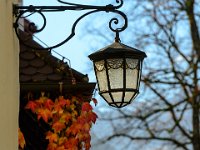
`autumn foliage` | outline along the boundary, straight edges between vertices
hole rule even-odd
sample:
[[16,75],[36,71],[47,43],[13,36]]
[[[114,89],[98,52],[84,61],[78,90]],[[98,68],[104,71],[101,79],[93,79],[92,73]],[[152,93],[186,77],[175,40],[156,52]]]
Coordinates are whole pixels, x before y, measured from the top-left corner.
[[[55,101],[43,96],[39,98],[40,99],[29,101],[25,108],[30,110],[37,115],[38,120],[42,119],[46,123],[49,125],[50,129],[46,134],[46,138],[49,142],[47,150],[78,150],[82,149],[89,150],[91,146],[90,143],[91,138],[90,134],[90,130],[93,124],[96,122],[97,116],[93,111],[93,109],[89,102],[85,102],[79,97],[73,97],[70,99],[66,99],[62,96],[58,97]],[[96,106],[97,101],[95,99],[92,99]],[[23,148],[24,146],[22,143],[21,147]]]
[[18,139],[19,149],[24,149],[25,144],[25,140],[23,134],[20,129],[19,127],[18,130]]

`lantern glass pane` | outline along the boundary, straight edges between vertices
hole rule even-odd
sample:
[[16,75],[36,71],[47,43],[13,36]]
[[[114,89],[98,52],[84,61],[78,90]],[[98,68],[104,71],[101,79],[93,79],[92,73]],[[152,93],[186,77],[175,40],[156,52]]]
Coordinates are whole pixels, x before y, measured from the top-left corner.
[[113,102],[109,94],[110,93],[104,93],[101,95],[105,98],[103,99],[106,99],[108,103],[113,103]]
[[136,92],[127,92],[125,93],[124,102],[130,102],[132,98],[135,93]]
[[126,59],[126,68],[127,66],[126,71],[126,88],[131,88],[135,89],[137,88],[138,74],[138,60],[136,59]]
[[123,59],[108,59],[107,62],[108,72],[109,78],[111,89],[114,89],[123,88]]
[[98,82],[100,92],[101,91],[106,91],[108,90],[108,86],[106,72],[104,64],[104,60],[96,62],[95,63],[95,67],[97,80]]
[[119,108],[122,104],[123,103],[115,103]]
[[138,70],[137,69],[131,70],[132,69],[127,69],[126,72],[126,88],[131,88],[136,89],[137,87],[138,74]]
[[115,102],[121,102],[122,100],[122,92],[112,92],[112,95]]
[[138,59],[134,59],[126,58],[126,64],[127,68],[134,69],[138,67]]

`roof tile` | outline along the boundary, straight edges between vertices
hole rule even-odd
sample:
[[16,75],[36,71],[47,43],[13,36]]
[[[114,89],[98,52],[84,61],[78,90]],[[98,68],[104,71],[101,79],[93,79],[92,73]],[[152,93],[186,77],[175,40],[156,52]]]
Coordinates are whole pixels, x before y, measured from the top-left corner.
[[30,60],[30,65],[34,67],[41,67],[45,65],[44,60],[43,62],[40,58],[37,58],[33,59],[31,62]]
[[46,65],[42,67],[37,69],[37,72],[40,73],[45,74],[49,74],[53,73],[53,68],[50,66]]
[[35,67],[29,66],[27,67],[22,69],[21,72],[22,73],[26,75],[32,75],[37,73],[37,69]]
[[20,53],[20,58],[24,59],[25,60],[33,60],[35,57],[34,53],[33,53],[30,51],[27,51]]

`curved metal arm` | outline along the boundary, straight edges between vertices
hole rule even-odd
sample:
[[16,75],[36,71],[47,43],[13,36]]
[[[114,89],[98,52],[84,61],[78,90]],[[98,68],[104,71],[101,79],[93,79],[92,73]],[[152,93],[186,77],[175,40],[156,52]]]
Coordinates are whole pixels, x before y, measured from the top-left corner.
[[[76,4],[78,3],[74,4],[76,3],[72,3],[60,0],[57,0],[58,2],[69,5],[81,7],[94,7],[90,5]],[[116,0],[117,3],[119,3],[119,5],[113,7],[117,8],[116,9],[120,8],[123,4],[123,0]]]
[[[123,4],[123,0],[116,0],[117,4],[118,2],[120,4],[116,6],[111,5],[101,6],[96,6],[86,5],[76,4],[65,2],[61,0],[58,0],[58,2],[69,5],[67,6],[14,6],[14,10],[16,18],[16,20],[14,24],[15,31],[18,38],[21,43],[28,47],[35,49],[43,50],[47,50],[59,47],[67,42],[75,35],[75,31],[76,27],[80,20],[92,13],[100,12],[104,11],[105,12],[110,12],[115,13],[121,16],[124,20],[124,24],[119,28],[114,28],[112,25],[114,24],[112,23],[117,24],[119,23],[119,19],[117,18],[116,17],[111,19],[109,23],[109,29],[110,27],[111,31],[116,32],[116,35],[127,28],[128,21],[126,15],[122,12],[118,10]],[[34,13],[38,13],[43,19],[43,24],[41,28],[39,29],[33,28],[35,27],[34,23],[30,23],[27,29],[33,33],[37,33],[40,32],[46,27],[46,23],[47,23],[45,15],[44,16],[43,12],[56,11],[65,11],[68,10],[73,10],[77,11],[84,10],[92,10],[82,15],[76,20],[72,26],[71,33],[71,34],[67,36],[64,40],[57,44],[49,47],[44,48],[40,46],[40,47],[35,46],[33,45],[29,45],[26,40],[23,40],[19,33],[19,23],[18,23],[20,18],[24,18],[25,13],[29,12]]]

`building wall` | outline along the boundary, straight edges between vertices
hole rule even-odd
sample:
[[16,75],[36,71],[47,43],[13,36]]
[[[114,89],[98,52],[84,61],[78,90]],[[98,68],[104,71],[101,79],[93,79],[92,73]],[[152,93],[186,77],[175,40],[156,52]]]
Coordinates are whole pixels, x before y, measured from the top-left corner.
[[19,86],[19,78],[18,59],[19,55],[18,42],[16,39],[13,28],[12,4],[17,2],[17,0],[0,0],[0,120],[0,150],[17,150],[18,148],[18,120]]

